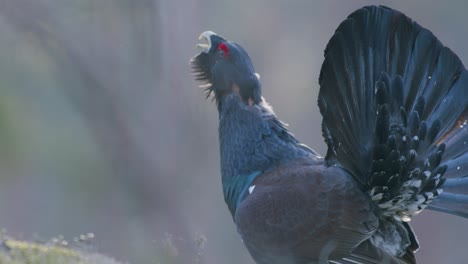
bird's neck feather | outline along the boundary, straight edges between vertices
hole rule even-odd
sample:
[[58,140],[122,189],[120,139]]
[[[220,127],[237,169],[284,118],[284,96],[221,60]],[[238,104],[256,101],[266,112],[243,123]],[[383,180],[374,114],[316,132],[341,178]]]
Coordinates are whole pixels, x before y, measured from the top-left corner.
[[[264,115],[265,107],[261,105],[250,106],[246,104],[235,94],[224,96],[222,104],[223,106],[219,114],[219,137],[220,145],[221,167],[223,178],[234,175],[247,174],[257,170],[262,170],[270,165],[271,161],[265,152],[266,143],[263,138],[265,134],[271,133]],[[270,144],[276,144],[273,140]]]
[[[299,142],[289,133],[285,126],[281,123],[263,98],[259,104],[249,105],[244,102],[235,93],[222,98],[222,107],[219,113],[219,132],[222,180],[226,203],[230,198],[226,196],[229,192],[238,194],[247,187],[243,185],[250,184],[252,180],[246,181],[242,177],[248,177],[252,174],[265,171],[295,157],[311,155],[305,148],[300,146]],[[231,212],[233,212],[230,205]]]

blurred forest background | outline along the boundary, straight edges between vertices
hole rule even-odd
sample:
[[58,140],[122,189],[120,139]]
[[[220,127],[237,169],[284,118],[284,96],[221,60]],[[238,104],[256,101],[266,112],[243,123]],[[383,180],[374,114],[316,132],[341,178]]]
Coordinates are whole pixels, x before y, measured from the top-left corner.
[[[193,80],[188,64],[189,58],[199,52],[195,47],[201,31],[212,30],[243,45],[250,54],[257,71],[262,75],[263,92],[278,114],[301,140],[321,153],[325,153],[320,127],[321,118],[316,104],[318,89],[317,82],[325,45],[339,23],[355,9],[368,4],[384,4],[402,11],[429,29],[468,63],[467,1],[359,1],[355,0],[301,1],[259,0],[220,1],[198,0],[0,0],[0,226],[14,236],[45,239],[61,235],[70,240],[77,235],[90,232],[95,234],[93,245],[96,249],[121,261],[133,263],[253,263],[242,244],[223,201],[220,179],[216,109]],[[422,246],[417,256],[421,263],[467,263],[468,220],[426,211],[413,221]]]

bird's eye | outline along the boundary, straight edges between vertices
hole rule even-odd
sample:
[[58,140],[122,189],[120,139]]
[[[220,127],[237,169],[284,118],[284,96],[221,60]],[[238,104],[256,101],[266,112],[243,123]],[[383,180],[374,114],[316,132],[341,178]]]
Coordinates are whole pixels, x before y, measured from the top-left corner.
[[223,52],[226,58],[229,58],[229,51],[228,47],[225,43],[221,43],[218,45],[218,49]]

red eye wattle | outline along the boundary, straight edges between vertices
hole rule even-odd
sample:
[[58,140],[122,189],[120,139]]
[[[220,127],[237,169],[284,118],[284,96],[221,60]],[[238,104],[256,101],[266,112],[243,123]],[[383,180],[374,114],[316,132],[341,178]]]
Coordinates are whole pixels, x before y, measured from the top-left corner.
[[218,49],[222,50],[227,58],[229,57],[229,50],[226,44],[225,43],[221,43],[218,45]]

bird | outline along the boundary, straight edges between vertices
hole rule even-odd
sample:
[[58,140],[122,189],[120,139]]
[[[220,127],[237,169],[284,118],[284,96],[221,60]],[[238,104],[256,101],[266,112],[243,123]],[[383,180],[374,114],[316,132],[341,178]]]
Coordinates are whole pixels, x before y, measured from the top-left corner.
[[458,56],[438,40],[433,33],[399,11],[383,6],[366,6],[351,13],[338,27],[326,46],[319,78],[318,104],[322,118],[322,134],[327,146],[326,154],[322,156],[298,140],[289,130],[288,126],[280,120],[262,94],[261,81],[248,54],[242,46],[210,31],[203,32],[199,37],[207,43],[197,44],[202,51],[190,59],[193,76],[215,103],[219,114],[219,139],[221,178],[224,198],[241,239],[255,262],[259,264],[363,263],[415,264],[419,241],[409,222],[423,210],[428,209],[468,218],[468,73]]

